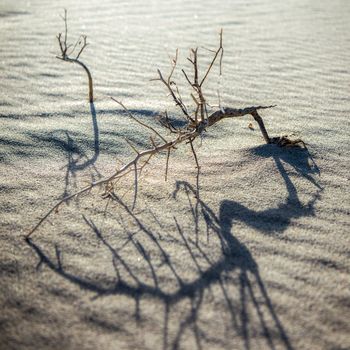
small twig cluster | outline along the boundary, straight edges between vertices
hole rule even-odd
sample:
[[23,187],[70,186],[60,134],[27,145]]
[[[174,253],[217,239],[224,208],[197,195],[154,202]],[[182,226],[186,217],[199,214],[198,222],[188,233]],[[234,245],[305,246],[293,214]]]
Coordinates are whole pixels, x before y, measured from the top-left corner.
[[64,34],[60,33],[56,36],[59,44],[60,52],[61,50],[61,55],[55,57],[67,62],[74,63],[78,64],[84,69],[87,74],[88,78],[89,92],[89,102],[92,103],[93,101],[93,84],[92,77],[90,71],[86,65],[79,59],[84,50],[88,46],[87,39],[87,35],[80,35],[78,39],[76,40],[75,44],[68,44],[68,30],[67,15],[67,11],[65,8],[64,12],[64,16],[62,16],[65,26],[65,30]]
[[[125,164],[108,177],[91,183],[84,188],[64,198],[49,210],[46,214],[29,233],[28,237],[54,212],[64,203],[100,185],[104,186],[103,198],[114,198],[116,188],[116,181],[130,173],[134,172],[134,196],[132,208],[136,205],[139,179],[142,171],[149,163],[152,157],[160,153],[167,152],[166,162],[165,179],[167,179],[170,154],[181,144],[189,145],[195,161],[197,170],[197,187],[200,168],[198,158],[193,144],[194,140],[203,134],[207,129],[223,119],[240,117],[251,115],[258,124],[266,143],[274,143],[284,147],[300,143],[304,144],[301,140],[291,141],[286,137],[270,138],[267,132],[262,119],[257,111],[271,108],[276,106],[255,106],[238,109],[219,106],[219,110],[209,113],[208,110],[209,106],[203,91],[203,87],[214,65],[219,61],[220,75],[222,71],[223,45],[223,33],[221,29],[219,37],[219,47],[215,50],[213,57],[201,79],[198,61],[198,48],[191,49],[189,58],[193,71],[193,78],[182,69],[184,77],[191,89],[191,97],[194,103],[194,112],[190,112],[182,98],[177,84],[172,78],[177,65],[178,51],[172,61],[170,73],[165,77],[159,69],[157,80],[163,83],[175,104],[180,110],[186,122],[185,126],[177,127],[171,120],[166,111],[158,119],[162,128],[167,131],[167,136],[163,135],[154,128],[138,119],[125,107],[123,103],[114,98],[111,98],[122,107],[128,114],[130,118],[151,132],[150,138],[150,148],[141,151],[134,146],[131,141],[126,139],[127,143],[136,154],[134,158]],[[69,58],[67,51],[70,47],[66,45],[67,27],[63,42],[60,34],[58,38],[62,53],[62,59],[81,64],[79,57],[86,45],[85,38],[83,44],[75,59]],[[66,14],[64,20],[67,25]],[[77,45],[73,49],[74,52]]]

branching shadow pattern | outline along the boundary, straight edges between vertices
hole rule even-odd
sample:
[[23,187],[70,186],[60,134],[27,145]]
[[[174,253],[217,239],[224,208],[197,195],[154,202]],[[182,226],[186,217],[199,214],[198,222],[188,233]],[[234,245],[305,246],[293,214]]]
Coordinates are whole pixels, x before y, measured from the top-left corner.
[[[86,226],[100,244],[109,252],[116,276],[112,283],[88,279],[82,274],[74,273],[64,267],[62,261],[62,251],[55,245],[56,259],[50,258],[43,248],[29,238],[27,242],[39,257],[39,266],[44,265],[70,282],[94,293],[98,297],[127,296],[135,301],[135,310],[134,315],[136,324],[142,317],[142,305],[155,302],[163,306],[164,314],[161,326],[163,349],[177,349],[190,348],[185,342],[190,334],[196,348],[235,348],[235,344],[241,344],[240,348],[249,349],[256,348],[256,340],[266,348],[273,349],[278,348],[293,349],[289,336],[278,315],[259,270],[259,266],[246,245],[236,238],[234,230],[234,223],[239,221],[257,230],[262,234],[280,234],[284,232],[293,218],[312,215],[315,203],[320,196],[321,188],[313,178],[311,173],[319,171],[316,166],[310,167],[307,162],[310,157],[306,151],[298,151],[298,158],[273,146],[268,145],[252,151],[262,157],[272,157],[281,176],[285,183],[288,194],[285,200],[274,207],[258,212],[245,207],[239,203],[228,199],[221,201],[217,214],[200,196],[200,192],[188,182],[177,182],[173,195],[174,200],[185,200],[188,204],[187,210],[191,217],[192,225],[184,227],[181,217],[174,217],[174,224],[170,233],[159,232],[162,228],[145,222],[142,215],[136,214],[117,196],[113,197],[114,204],[123,212],[119,215],[113,214],[127,238],[123,244],[118,246],[111,236],[91,218],[82,216]],[[284,167],[283,163],[288,163],[317,188],[311,200],[305,206],[299,201],[297,190]],[[129,258],[129,253],[125,253],[124,248],[129,245],[142,262],[146,269],[140,270]],[[222,319],[218,318],[216,325],[208,321],[209,315],[215,311],[224,314]],[[217,254],[211,254],[209,239],[217,248]],[[191,266],[183,267],[180,261],[191,261]],[[182,259],[175,255],[170,246],[181,253]],[[223,332],[219,332],[220,322],[225,323]],[[190,278],[186,273],[188,269],[194,271]],[[222,321],[227,316],[228,322]]]

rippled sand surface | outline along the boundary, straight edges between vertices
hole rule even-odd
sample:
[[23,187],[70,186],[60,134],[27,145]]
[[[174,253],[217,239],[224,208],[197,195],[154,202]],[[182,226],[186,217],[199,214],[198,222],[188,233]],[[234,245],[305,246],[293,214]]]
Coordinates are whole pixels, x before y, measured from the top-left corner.
[[[16,1],[2,0],[0,4],[0,242],[0,349],[345,349],[350,349],[349,170],[350,3],[345,0],[301,1],[254,0],[216,1]],[[23,237],[57,201],[93,180],[111,174],[117,166],[134,156],[124,139],[129,137],[141,150],[149,147],[149,134],[126,115],[110,97],[120,98],[139,119],[156,126],[155,116],[166,108],[175,119],[181,116],[159,82],[151,81],[159,70],[170,71],[169,59],[179,47],[179,67],[191,68],[186,58],[191,47],[199,47],[202,75],[213,54],[205,48],[216,49],[220,27],[224,30],[223,76],[219,81],[217,66],[204,89],[211,105],[218,105],[217,89],[225,106],[240,108],[253,105],[278,105],[261,113],[271,136],[294,132],[307,143],[308,151],[298,148],[284,149],[264,144],[258,128],[248,129],[249,117],[224,121],[207,131],[203,139],[195,144],[201,166],[200,195],[196,197],[196,168],[188,145],[178,149],[171,157],[169,179],[164,181],[165,155],[154,159],[140,180],[137,207],[131,212],[133,177],[129,177],[117,184],[116,190],[123,202],[106,204],[99,189],[63,207],[26,242]],[[87,34],[89,45],[81,58],[91,70],[95,86],[95,102],[91,106],[87,101],[86,77],[80,67],[57,60],[58,46],[55,36],[64,29],[62,19],[63,7],[68,9],[69,37],[73,40],[81,34]],[[186,103],[190,103],[189,91],[179,69],[175,75]]]

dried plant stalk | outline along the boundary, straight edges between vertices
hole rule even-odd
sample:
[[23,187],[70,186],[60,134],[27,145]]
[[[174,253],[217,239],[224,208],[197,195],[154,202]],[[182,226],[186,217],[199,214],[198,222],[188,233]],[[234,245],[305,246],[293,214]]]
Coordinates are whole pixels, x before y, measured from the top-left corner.
[[176,68],[178,56],[178,50],[172,62],[172,66],[168,77],[164,77],[160,70],[158,70],[159,81],[165,86],[176,105],[181,111],[186,123],[184,127],[176,127],[171,121],[166,111],[159,119],[160,125],[164,129],[173,137],[169,140],[154,128],[138,119],[125,107],[123,103],[113,98],[112,99],[122,107],[133,120],[152,133],[150,137],[151,144],[149,149],[143,151],[139,150],[127,140],[132,150],[136,153],[135,157],[108,177],[94,182],[80,190],[62,199],[55,205],[44,215],[33,229],[25,236],[29,238],[47,218],[63,204],[76,197],[84,193],[88,192],[95,187],[103,185],[105,190],[102,196],[109,199],[113,197],[115,188],[112,182],[125,176],[131,172],[134,172],[134,197],[132,207],[133,209],[136,204],[139,177],[141,172],[149,163],[151,157],[163,152],[167,152],[166,163],[165,178],[167,178],[169,162],[171,151],[175,150],[178,145],[189,145],[195,160],[197,171],[197,186],[200,166],[193,143],[195,139],[203,134],[203,132],[223,119],[243,117],[247,115],[251,115],[257,123],[266,143],[272,143],[282,146],[289,146],[301,143],[305,146],[302,140],[296,140],[292,141],[286,136],[270,138],[264,124],[263,120],[258,111],[275,107],[274,105],[266,106],[252,106],[241,109],[220,107],[220,109],[209,114],[208,109],[209,105],[206,101],[205,95],[203,91],[203,85],[219,57],[220,75],[222,70],[223,43],[221,30],[219,48],[214,52],[214,56],[204,74],[202,79],[199,78],[200,73],[198,65],[198,49],[191,49],[191,56],[187,59],[191,62],[193,70],[193,81],[189,78],[189,74],[182,70],[184,76],[193,91],[191,95],[195,105],[195,110],[194,115],[190,114],[180,95],[176,82],[171,79]]
[[[55,57],[66,62],[75,63],[81,66],[85,71],[88,77],[89,93],[89,102],[92,103],[94,99],[93,96],[93,82],[91,73],[87,66],[79,59],[81,55],[87,46],[88,45],[87,40],[87,36],[81,35],[74,44],[67,44],[68,35],[67,10],[65,8],[64,12],[64,16],[62,18],[65,24],[65,30],[64,34],[60,33],[56,36],[59,44],[60,52],[61,50],[61,55]],[[75,57],[71,57],[71,55],[75,55]]]

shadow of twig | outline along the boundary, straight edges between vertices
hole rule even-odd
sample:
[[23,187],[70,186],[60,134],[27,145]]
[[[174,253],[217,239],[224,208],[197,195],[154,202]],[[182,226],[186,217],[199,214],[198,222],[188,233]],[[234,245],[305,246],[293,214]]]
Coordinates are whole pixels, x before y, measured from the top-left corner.
[[[186,182],[177,182],[173,197],[179,201],[180,193],[185,195],[188,211],[192,217],[192,230],[188,227],[184,228],[179,217],[175,217],[172,233],[180,238],[169,245],[158,232],[137,215],[116,195],[112,196],[113,202],[123,211],[123,216],[128,218],[129,225],[120,225],[129,239],[122,244],[121,250],[115,247],[116,242],[107,236],[94,220],[83,215],[84,222],[110,254],[116,277],[114,283],[108,285],[76,275],[66,270],[62,261],[62,252],[56,247],[56,262],[48,256],[40,246],[30,239],[26,240],[40,259],[40,264],[44,264],[56,273],[69,281],[95,293],[97,297],[112,295],[123,295],[135,300],[135,321],[141,320],[141,304],[156,302],[164,306],[163,329],[163,349],[179,349],[183,347],[186,335],[191,334],[198,350],[213,342],[217,343],[222,342],[224,347],[231,346],[235,338],[240,340],[244,349],[251,349],[257,329],[267,348],[272,349],[278,348],[293,349],[290,339],[275,309],[259,270],[259,266],[247,246],[240,241],[232,232],[236,221],[240,221],[264,234],[284,233],[293,218],[313,215],[314,205],[320,195],[321,188],[312,176],[313,170],[306,167],[307,153],[300,153],[299,157],[289,156],[273,148],[266,147],[254,150],[257,155],[273,157],[277,168],[285,183],[288,194],[285,200],[275,207],[260,211],[254,211],[232,200],[222,200],[217,214],[199,195],[199,189]],[[224,325],[228,330],[231,337],[223,339],[216,335],[216,329],[220,323],[206,325],[202,317],[213,308],[211,300],[219,297],[230,322]],[[317,192],[305,206],[300,201],[296,189],[282,163],[287,163],[317,187]],[[202,234],[216,238],[219,243],[219,257],[213,257],[210,253],[210,246],[203,246],[197,237]],[[130,243],[134,253],[144,264],[145,270],[140,270],[134,262],[130,262],[130,253],[124,253],[123,248]],[[181,253],[181,260],[186,261],[186,269],[181,269],[178,258],[174,254],[174,249]],[[195,270],[196,276],[188,279],[187,270]],[[131,231],[131,223],[136,227],[137,233]],[[146,280],[147,273],[151,278]]]
[[[91,174],[91,181],[93,181],[97,178],[101,178],[101,175],[97,169],[94,165],[98,158],[100,153],[99,131],[96,112],[95,107],[93,101],[90,104],[90,109],[92,120],[94,143],[93,151],[93,155],[89,157],[76,146],[74,141],[70,135],[67,131],[65,132],[67,137],[67,147],[68,163],[66,166],[65,185],[65,189],[62,198],[63,198],[69,195],[69,189],[72,178],[73,180],[73,186],[75,186],[75,181],[77,172],[82,171],[87,168],[93,166],[93,174]],[[74,156],[75,153],[78,156]]]

